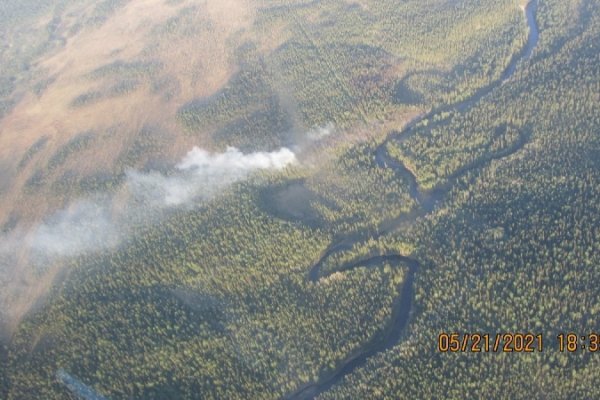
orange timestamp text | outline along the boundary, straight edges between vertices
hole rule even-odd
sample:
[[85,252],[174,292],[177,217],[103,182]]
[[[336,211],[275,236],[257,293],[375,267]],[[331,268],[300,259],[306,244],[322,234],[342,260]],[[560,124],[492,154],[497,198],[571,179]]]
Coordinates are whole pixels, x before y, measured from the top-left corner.
[[543,334],[523,333],[498,333],[494,334],[482,333],[441,333],[438,337],[438,351],[445,353],[451,353],[466,352],[479,353],[483,352],[488,353],[525,353],[542,352],[544,348]]

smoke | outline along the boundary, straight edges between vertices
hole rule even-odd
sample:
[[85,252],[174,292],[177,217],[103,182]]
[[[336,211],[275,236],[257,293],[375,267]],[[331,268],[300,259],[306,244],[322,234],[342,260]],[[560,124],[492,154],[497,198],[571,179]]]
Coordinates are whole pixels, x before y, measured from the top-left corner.
[[160,222],[165,211],[174,208],[193,206],[213,198],[233,183],[247,178],[254,172],[261,170],[280,170],[297,162],[296,154],[287,148],[282,148],[276,151],[245,154],[231,146],[222,153],[214,153],[195,147],[174,167],[171,173],[127,171],[125,184],[114,196],[100,195],[75,201],[65,208],[53,214],[39,225],[24,232],[21,227],[0,235],[0,330],[3,320],[15,320],[49,287],[49,282],[39,283],[56,275],[56,262],[67,258],[111,249],[123,243],[133,234],[131,227]]
[[111,219],[107,201],[98,198],[94,200],[90,199],[78,201],[66,209],[58,212],[38,227],[28,241],[29,246],[38,256],[54,257],[70,256],[85,252],[92,251],[100,247],[104,248],[114,246],[119,240],[118,230]]
[[162,209],[189,205],[209,200],[228,186],[247,177],[251,173],[258,170],[280,170],[296,162],[296,155],[286,147],[274,152],[260,152],[244,154],[236,148],[230,147],[223,153],[211,153],[195,146],[176,166],[174,174],[168,176],[156,171],[146,173],[135,170],[128,171],[124,189],[128,194],[129,201],[119,210],[114,207],[112,199],[107,196],[101,196],[77,201],[67,208],[56,213],[39,226],[30,236],[27,244],[36,254],[48,257],[74,256],[79,254],[113,247],[120,243],[129,233],[128,228],[133,222],[142,219],[149,223],[154,222]]
[[318,141],[323,139],[331,135],[335,130],[334,124],[333,123],[329,123],[323,127],[319,127],[312,130],[307,133],[308,140],[309,139],[313,141]]
[[176,167],[178,172],[175,176],[165,176],[157,172],[149,173],[142,173],[135,171],[129,171],[127,175],[127,184],[131,191],[137,199],[148,202],[156,206],[177,206],[185,204],[197,199],[209,199],[225,187],[244,178],[253,171],[269,169],[280,170],[291,164],[296,163],[296,155],[290,150],[285,148],[272,152],[258,152],[245,154],[233,147],[228,147],[224,153],[212,154],[195,146]]

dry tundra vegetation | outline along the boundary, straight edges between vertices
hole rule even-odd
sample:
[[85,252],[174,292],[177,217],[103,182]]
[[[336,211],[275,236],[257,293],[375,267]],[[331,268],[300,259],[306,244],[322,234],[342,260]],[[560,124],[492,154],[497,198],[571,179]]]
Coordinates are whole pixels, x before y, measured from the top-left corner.
[[[344,266],[375,254],[400,253],[418,260],[410,322],[402,339],[339,380],[318,398],[599,398],[599,358],[591,354],[562,354],[552,348],[533,354],[439,354],[435,349],[440,331],[534,331],[550,338],[563,331],[587,333],[598,329],[600,157],[600,20],[594,0],[544,0],[536,12],[541,38],[532,56],[518,65],[515,74],[464,110],[443,107],[469,98],[499,78],[527,41],[528,31],[519,3],[512,0],[359,0],[294,1],[290,0],[104,0],[0,1],[0,24],[4,41],[0,50],[0,239],[6,242],[77,199],[112,195],[115,210],[130,204],[125,186],[129,170],[175,174],[174,164],[195,144],[219,152],[232,145],[246,152],[275,150],[285,145],[296,150],[301,162],[281,170],[263,171],[224,189],[214,198],[162,212],[159,221],[137,222],[126,240],[114,247],[51,259],[41,268],[24,249],[11,259],[0,246],[2,339],[0,343],[0,399],[70,399],[84,385],[105,398],[278,399],[329,374],[385,331],[409,270],[403,265],[360,266],[338,273]],[[445,195],[428,214],[411,192],[411,177],[381,165],[374,155],[382,143],[392,158],[408,167],[422,191],[445,187]],[[400,131],[409,118],[437,108],[406,137],[383,141],[393,131]],[[310,269],[333,244],[352,242],[323,261],[323,279],[307,279]],[[325,126],[334,132],[318,143],[309,137]]]

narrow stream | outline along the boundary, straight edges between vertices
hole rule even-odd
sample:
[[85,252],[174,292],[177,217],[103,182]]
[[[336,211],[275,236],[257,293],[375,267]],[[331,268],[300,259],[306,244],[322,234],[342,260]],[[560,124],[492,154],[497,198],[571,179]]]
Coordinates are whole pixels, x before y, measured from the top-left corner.
[[[390,349],[399,343],[410,319],[414,294],[414,276],[420,265],[417,260],[398,254],[390,254],[371,257],[340,266],[336,271],[348,271],[358,267],[376,268],[386,261],[399,266],[403,264],[408,267],[407,274],[400,290],[400,295],[394,300],[391,320],[387,327],[369,342],[342,361],[335,370],[321,374],[319,381],[303,385],[293,392],[283,397],[289,400],[300,400],[313,399],[333,386],[366,362],[368,358],[380,352]],[[530,57],[539,40],[539,34],[536,20],[537,0],[532,0],[525,9],[525,16],[529,31],[527,42],[521,51],[515,55],[499,79],[476,91],[471,97],[458,103],[441,107],[413,120],[403,131],[392,133],[377,149],[375,155],[376,162],[379,167],[392,169],[406,178],[411,196],[416,199],[420,206],[419,211],[402,216],[396,220],[384,223],[376,237],[398,228],[402,222],[413,222],[418,217],[431,212],[451,188],[452,184],[444,185],[429,191],[423,191],[419,186],[416,177],[403,163],[390,156],[387,151],[387,145],[392,140],[404,140],[413,133],[416,125],[421,121],[443,111],[456,111],[463,112],[470,108],[491,91],[505,83],[516,71],[519,64]],[[360,242],[361,238],[346,238],[344,241],[331,245],[309,271],[309,280],[315,282],[325,277],[321,272],[324,261],[334,253],[351,248],[354,243]],[[494,159],[505,157],[517,151],[524,146],[526,139],[523,135],[515,144],[507,149],[486,157],[480,161],[459,170],[449,178],[450,182],[466,172]]]

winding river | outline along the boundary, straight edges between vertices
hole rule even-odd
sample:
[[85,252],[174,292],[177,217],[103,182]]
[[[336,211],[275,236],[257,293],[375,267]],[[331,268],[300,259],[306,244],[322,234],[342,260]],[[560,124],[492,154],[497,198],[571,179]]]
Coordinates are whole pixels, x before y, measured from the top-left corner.
[[[530,58],[538,42],[539,34],[536,20],[537,0],[531,0],[524,11],[529,30],[527,42],[520,52],[515,55],[499,79],[478,90],[469,98],[454,104],[443,106],[413,120],[402,132],[394,132],[376,149],[375,156],[376,162],[379,167],[392,169],[406,178],[411,196],[416,199],[420,206],[418,211],[404,215],[393,221],[386,221],[376,235],[371,237],[377,238],[399,227],[402,223],[413,222],[417,217],[430,213],[452,188],[452,182],[470,170],[477,168],[494,159],[505,157],[517,151],[525,145],[527,138],[522,134],[516,143],[503,150],[496,152],[458,170],[448,178],[449,183],[428,191],[421,190],[415,176],[405,165],[388,154],[387,145],[392,140],[405,140],[415,132],[416,125],[421,121],[441,112],[456,111],[463,112],[473,106],[483,97],[506,82],[515,73],[520,62]],[[336,272],[348,271],[358,267],[376,268],[386,262],[396,265],[406,265],[408,269],[398,297],[394,299],[391,320],[384,330],[371,339],[372,340],[341,361],[336,369],[321,374],[319,381],[303,385],[293,392],[286,395],[283,399],[294,400],[313,399],[333,386],[366,362],[369,357],[396,346],[401,340],[410,319],[414,294],[414,277],[420,265],[415,259],[394,253],[369,257],[346,264],[336,269]],[[321,270],[325,260],[333,254],[351,248],[353,244],[360,242],[363,238],[351,237],[331,245],[309,271],[308,279],[314,283],[327,276]]]

